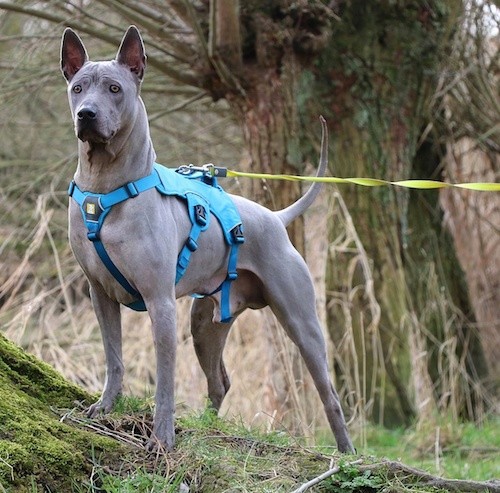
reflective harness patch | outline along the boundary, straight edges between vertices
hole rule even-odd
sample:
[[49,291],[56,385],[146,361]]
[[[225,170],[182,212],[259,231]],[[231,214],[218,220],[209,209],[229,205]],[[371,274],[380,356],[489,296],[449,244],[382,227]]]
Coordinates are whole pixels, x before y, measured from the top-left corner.
[[110,258],[100,238],[100,231],[107,215],[114,205],[135,197],[147,190],[154,188],[162,195],[173,195],[185,200],[191,224],[191,229],[188,237],[178,256],[176,272],[176,284],[180,281],[188,267],[192,253],[197,250],[199,235],[208,228],[211,214],[216,217],[223,231],[225,240],[230,247],[227,277],[213,293],[192,295],[196,297],[208,296],[221,291],[221,322],[229,322],[232,317],[230,306],[230,283],[237,278],[238,247],[244,242],[242,223],[238,212],[230,197],[217,183],[216,177],[211,175],[208,171],[185,166],[174,170],[155,163],[151,174],[134,182],[130,182],[106,194],[99,194],[81,190],[73,180],[70,184],[68,194],[79,205],[87,230],[87,237],[92,242],[97,253],[108,270],[122,287],[136,299],[126,306],[138,311],[145,311],[146,307],[141,295],[126,279]]

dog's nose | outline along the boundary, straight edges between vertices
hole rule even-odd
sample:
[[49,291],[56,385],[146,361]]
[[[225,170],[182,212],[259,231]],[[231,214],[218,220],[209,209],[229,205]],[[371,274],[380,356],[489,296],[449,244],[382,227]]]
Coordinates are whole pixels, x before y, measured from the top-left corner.
[[80,120],[85,120],[83,119],[91,120],[95,119],[97,116],[97,110],[91,107],[84,107],[78,111],[77,115]]

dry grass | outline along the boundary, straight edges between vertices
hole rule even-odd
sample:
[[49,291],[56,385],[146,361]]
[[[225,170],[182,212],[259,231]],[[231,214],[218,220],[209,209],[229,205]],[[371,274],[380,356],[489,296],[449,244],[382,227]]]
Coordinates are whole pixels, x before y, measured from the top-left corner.
[[[0,309],[0,324],[5,335],[52,365],[65,376],[93,392],[100,392],[104,378],[104,355],[98,326],[88,297],[85,279],[64,243],[57,248],[51,228],[50,217],[60,212],[50,209],[45,200],[39,200],[36,215],[39,220],[30,234],[31,242],[13,271],[2,270],[5,276],[0,288],[4,301]],[[293,366],[297,361],[296,350],[290,343],[271,312],[267,310],[247,311],[236,322],[228,342],[225,359],[232,385],[221,412],[230,416],[241,416],[244,422],[270,429],[293,425],[293,431],[304,436],[313,436],[316,426],[326,426],[321,404],[308,373],[302,369],[300,381],[295,380]],[[142,396],[154,394],[155,362],[149,319],[146,314],[123,309],[124,359],[126,370],[124,389],[127,394]],[[189,326],[190,298],[177,301],[178,343],[176,385],[176,398],[179,405],[194,408],[204,407],[206,399],[206,387],[205,378],[195,356]],[[315,278],[321,278],[323,245],[313,241],[315,264]],[[321,227],[320,214],[309,217],[309,234],[319,237],[317,229]],[[50,280],[43,279],[50,267]],[[42,261],[39,257],[48,254]]]
[[[4,297],[0,312],[0,324],[5,335],[52,365],[65,376],[93,392],[100,392],[104,378],[104,355],[98,327],[87,293],[86,281],[69,251],[64,231],[55,230],[50,218],[56,216],[64,224],[61,214],[65,212],[41,197],[35,212],[38,222],[28,235],[30,242],[14,268],[1,263],[0,292]],[[349,406],[350,426],[361,450],[367,446],[366,425],[373,416],[374,395],[384,383],[384,366],[379,333],[380,308],[374,291],[369,259],[340,195],[334,193],[333,202],[324,194],[306,217],[307,247],[306,256],[316,285],[318,310],[321,320],[325,320],[324,278],[327,249],[352,250],[351,281],[357,264],[361,266],[364,278],[363,286],[350,282],[347,290],[332,297],[344,314],[343,336],[335,348],[326,332],[331,360],[342,370],[342,379],[335,384]],[[227,345],[225,359],[232,386],[221,411],[223,415],[242,418],[243,422],[268,430],[284,428],[310,440],[327,426],[319,396],[297,353],[270,311],[247,311],[235,323]],[[435,274],[428,272],[431,303],[441,303],[442,329],[449,332],[442,342],[435,340],[440,368],[440,387],[447,390],[439,403],[434,400],[433,383],[427,371],[430,354],[424,342],[433,336],[425,331],[425,319],[420,320],[409,314],[401,320],[401,332],[409,335],[411,362],[411,385],[415,400],[422,408],[418,414],[426,426],[433,425],[436,413],[449,413],[456,419],[463,401],[481,393],[480,385],[470,380],[456,351],[457,339],[451,332],[450,307],[439,296],[440,289]],[[123,309],[124,359],[126,370],[124,385],[126,395],[153,396],[155,381],[155,358],[148,315]],[[205,379],[194,353],[189,327],[189,299],[178,300],[178,349],[176,377],[176,397],[179,408],[200,409],[205,405],[206,395]],[[359,352],[355,340],[353,300],[361,290],[368,301],[367,319],[362,332],[366,342]],[[332,213],[344,226],[342,235],[329,245],[324,232]],[[368,371],[366,349],[371,348],[373,365]],[[429,317],[435,316],[436,308],[429,306]],[[382,380],[375,382],[376,375],[382,375]],[[365,385],[370,377],[373,385]]]

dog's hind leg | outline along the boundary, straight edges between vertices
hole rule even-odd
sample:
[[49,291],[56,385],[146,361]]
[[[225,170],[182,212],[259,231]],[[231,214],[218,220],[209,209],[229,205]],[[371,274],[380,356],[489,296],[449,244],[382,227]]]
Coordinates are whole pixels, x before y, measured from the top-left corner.
[[208,389],[208,396],[212,407],[217,411],[219,410],[224,398],[230,387],[230,383],[223,360],[223,353],[225,345],[232,323],[217,323],[212,321],[214,306],[212,300],[207,298],[193,300],[191,312],[191,329],[194,346],[198,359],[207,379]]
[[319,320],[316,312],[314,288],[306,264],[297,252],[287,263],[287,269],[281,269],[277,272],[267,272],[265,286],[266,298],[271,308],[293,342],[297,345],[316,386],[322,401],[331,428],[334,434],[340,452],[355,453],[354,448],[348,434],[345,420],[338,395],[331,382],[328,369],[326,346]]

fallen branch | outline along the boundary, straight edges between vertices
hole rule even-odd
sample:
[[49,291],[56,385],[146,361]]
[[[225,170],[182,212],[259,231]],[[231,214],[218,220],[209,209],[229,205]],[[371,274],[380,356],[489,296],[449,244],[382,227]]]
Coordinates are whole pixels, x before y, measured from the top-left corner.
[[479,492],[500,493],[500,480],[495,480],[482,482],[482,481],[465,480],[457,479],[448,479],[439,477],[418,469],[411,467],[396,461],[384,461],[382,462],[359,467],[361,473],[365,470],[370,470],[373,474],[382,470],[389,476],[403,480],[405,484],[408,484],[408,478],[411,477],[413,482],[417,483],[422,486],[426,486],[444,490],[451,492],[472,493]]
[[[421,486],[452,492],[463,493],[500,493],[500,480],[494,480],[483,482],[479,481],[455,479],[449,479],[438,477],[426,472],[406,465],[396,461],[388,461],[364,465],[358,468],[360,473],[368,470],[375,474],[378,474],[397,479],[406,485],[413,484],[417,484]],[[303,484],[291,493],[303,493],[313,486],[314,486],[342,470],[341,466],[335,466],[322,474]],[[362,460],[361,459],[351,462],[345,464],[345,466],[352,466],[361,464]]]
[[[291,493],[302,493],[311,487],[317,484],[333,475],[337,473],[341,470],[341,466],[336,466],[309,481],[303,484],[297,489]],[[347,466],[357,465],[362,463],[362,459],[358,459],[358,460],[344,464]]]

